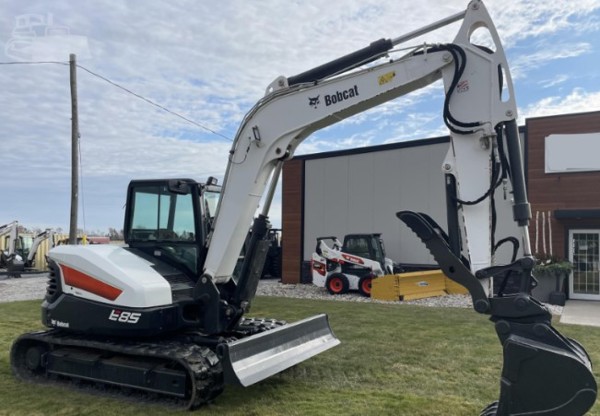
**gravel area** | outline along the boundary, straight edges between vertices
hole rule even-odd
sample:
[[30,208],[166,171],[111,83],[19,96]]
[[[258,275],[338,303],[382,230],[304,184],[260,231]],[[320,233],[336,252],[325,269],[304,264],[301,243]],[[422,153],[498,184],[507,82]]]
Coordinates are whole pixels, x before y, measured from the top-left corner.
[[4,302],[28,300],[42,299],[45,295],[47,278],[47,274],[39,274],[25,275],[20,278],[7,278],[4,276],[0,276],[0,302]]
[[[257,292],[258,296],[271,296],[297,298],[302,298],[370,303],[403,304],[419,305],[429,307],[443,307],[472,308],[471,298],[467,295],[451,295],[408,301],[382,301],[364,297],[357,293],[351,293],[333,296],[328,293],[325,288],[320,288],[310,284],[283,284],[275,279],[266,279],[260,281]],[[0,278],[0,302],[4,302],[39,299],[43,299],[46,288],[47,274],[26,275],[21,278]],[[547,305],[554,315],[561,315],[563,307],[554,305]]]
[[[269,280],[261,280],[257,291],[257,295],[299,298],[320,299],[324,300],[349,301],[368,303],[398,304],[417,305],[428,307],[441,307],[472,308],[472,302],[470,295],[449,295],[406,301],[386,301],[373,299],[362,296],[358,293],[349,293],[342,295],[331,296],[325,288],[320,288],[310,284],[283,284],[276,280],[273,279]],[[553,315],[561,315],[563,307],[554,305],[546,304]]]

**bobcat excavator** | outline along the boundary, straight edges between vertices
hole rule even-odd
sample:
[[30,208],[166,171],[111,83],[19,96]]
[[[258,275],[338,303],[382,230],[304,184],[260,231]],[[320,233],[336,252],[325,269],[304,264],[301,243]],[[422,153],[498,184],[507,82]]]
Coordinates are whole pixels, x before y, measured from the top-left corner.
[[[241,123],[232,146],[218,205],[214,211],[213,180],[203,185],[189,179],[132,181],[128,189],[124,231],[127,247],[103,246],[58,246],[49,253],[52,271],[42,309],[42,321],[50,330],[24,334],[13,343],[10,356],[12,370],[20,379],[50,381],[72,380],[171,397],[192,408],[215,398],[227,383],[250,385],[338,344],[323,314],[292,324],[246,318],[257,287],[265,251],[260,238],[266,234],[268,212],[282,164],[291,157],[298,146],[310,133],[442,79],[445,91],[443,117],[451,135],[451,146],[443,165],[449,197],[449,235],[424,213],[404,212],[397,214],[424,242],[447,275],[468,289],[476,312],[490,315],[505,353],[498,400],[483,411],[483,415],[582,415],[595,403],[597,388],[585,348],[552,328],[550,312],[530,295],[533,262],[528,236],[529,207],[525,187],[520,142],[516,123],[517,109],[507,60],[494,25],[481,0],[472,0],[466,10],[395,39],[381,39],[364,48],[295,76],[276,78]],[[515,220],[520,225],[523,257],[507,265],[493,264],[493,205],[503,202],[493,198],[496,185],[511,182]],[[463,21],[453,43],[402,48],[401,55],[390,60],[396,46],[456,21]],[[490,290],[490,280],[511,275],[521,278],[520,292],[498,296]],[[251,221],[253,226],[249,252],[239,273],[231,277]],[[490,46],[475,45],[475,30],[487,33]],[[258,216],[251,220],[263,196],[265,201]]]

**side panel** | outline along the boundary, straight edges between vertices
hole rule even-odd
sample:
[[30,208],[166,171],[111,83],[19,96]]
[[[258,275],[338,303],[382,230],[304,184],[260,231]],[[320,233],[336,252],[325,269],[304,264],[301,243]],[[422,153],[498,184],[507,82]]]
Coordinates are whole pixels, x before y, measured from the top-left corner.
[[108,245],[73,246],[62,245],[52,249],[49,253],[49,257],[57,263],[61,269],[61,281],[64,293],[94,301],[115,305],[131,307],[151,307],[171,304],[172,300],[170,284],[151,267],[151,263],[133,254],[121,247]]

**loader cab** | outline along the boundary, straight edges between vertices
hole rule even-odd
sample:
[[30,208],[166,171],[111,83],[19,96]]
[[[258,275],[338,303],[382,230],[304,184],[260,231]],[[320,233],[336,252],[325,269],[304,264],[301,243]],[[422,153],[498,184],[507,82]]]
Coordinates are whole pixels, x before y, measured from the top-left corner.
[[219,200],[220,188],[213,183],[202,184],[190,179],[164,179],[162,180],[137,180],[131,181],[128,188],[124,229],[124,239],[129,248],[140,250],[147,255],[157,257],[175,267],[197,277],[201,270],[205,255],[205,244]]
[[[351,234],[345,235],[342,250],[343,252],[364,258],[370,259],[378,262],[385,271],[385,261],[386,255],[383,240],[380,233],[374,233],[372,234]],[[349,265],[346,267],[350,267],[353,265]]]

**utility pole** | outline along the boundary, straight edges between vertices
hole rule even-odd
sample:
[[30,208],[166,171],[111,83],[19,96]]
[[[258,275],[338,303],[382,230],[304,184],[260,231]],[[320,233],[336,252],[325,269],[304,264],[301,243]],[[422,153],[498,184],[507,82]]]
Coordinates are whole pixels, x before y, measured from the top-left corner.
[[76,54],[70,54],[70,79],[72,122],[72,142],[71,163],[72,167],[71,178],[71,201],[70,220],[69,243],[73,245],[77,244],[77,231],[78,209],[79,168],[79,140],[78,117],[77,87],[76,74]]

